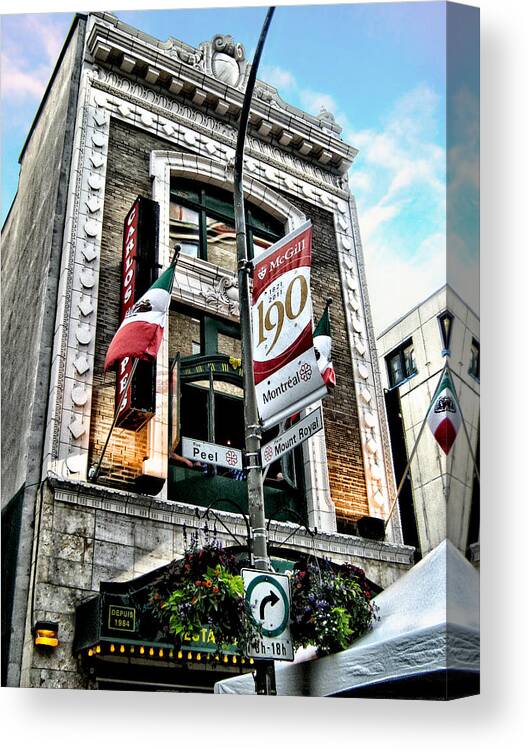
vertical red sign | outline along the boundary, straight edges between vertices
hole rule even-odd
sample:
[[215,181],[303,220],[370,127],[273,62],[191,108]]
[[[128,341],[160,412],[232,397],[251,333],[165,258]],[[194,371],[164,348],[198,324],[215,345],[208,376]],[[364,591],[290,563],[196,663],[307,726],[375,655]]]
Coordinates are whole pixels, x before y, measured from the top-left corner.
[[[126,217],[124,224],[121,291],[120,323],[124,318],[129,310],[134,305],[135,299],[137,264],[139,216],[141,199],[137,198]],[[118,404],[126,388],[127,392],[120,409],[120,414],[129,410],[131,398],[131,390],[130,375],[133,364],[131,358],[127,357],[119,362],[117,370],[117,402]]]
[[[120,323],[134,305],[153,283],[157,277],[157,262],[159,207],[156,202],[143,196],[139,196],[132,205],[124,221],[123,233],[122,266],[120,285]],[[155,414],[155,397],[156,367],[155,363],[139,361],[133,379],[130,378],[133,362],[129,358],[125,358],[118,363],[115,399],[116,409],[125,393],[118,417],[117,425],[122,428],[137,431]]]

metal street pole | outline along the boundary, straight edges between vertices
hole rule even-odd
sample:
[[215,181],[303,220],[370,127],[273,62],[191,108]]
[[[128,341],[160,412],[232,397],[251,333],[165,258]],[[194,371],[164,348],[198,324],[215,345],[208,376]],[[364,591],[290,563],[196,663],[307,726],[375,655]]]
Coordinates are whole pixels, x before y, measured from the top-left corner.
[[[234,164],[234,206],[237,252],[243,375],[244,385],[245,447],[248,472],[247,482],[249,518],[252,531],[252,552],[253,564],[257,570],[270,571],[270,561],[268,555],[262,472],[260,461],[261,434],[253,373],[252,338],[250,311],[250,283],[251,265],[248,258],[243,187],[244,157],[245,142],[253,92],[259,64],[268,30],[275,8],[271,7],[268,11],[261,31],[248,79],[240,118]],[[256,672],[256,694],[276,694],[274,661],[258,661]]]
[[[101,469],[102,463],[104,457],[112,434],[115,427],[125,401],[128,390],[133,380],[140,359],[135,358],[132,366],[131,371],[115,412],[114,417],[99,459],[97,464],[92,466],[88,473],[88,481],[94,483],[97,481]],[[180,245],[176,244],[174,248],[174,254],[170,265],[174,265],[177,263],[181,249]],[[173,284],[174,282],[174,273],[173,275]]]
[[115,427],[125,400],[130,384],[131,384],[140,360],[136,358],[133,363],[130,375],[127,381],[115,412],[113,420],[97,464],[91,467],[88,474],[88,481],[94,483],[97,481],[105,454],[112,434]]

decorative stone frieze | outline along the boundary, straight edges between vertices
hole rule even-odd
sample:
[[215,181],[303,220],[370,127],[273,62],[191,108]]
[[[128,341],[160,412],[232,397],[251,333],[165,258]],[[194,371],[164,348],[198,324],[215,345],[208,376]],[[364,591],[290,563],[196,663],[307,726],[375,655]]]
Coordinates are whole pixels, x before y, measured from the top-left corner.
[[[132,81],[117,70],[88,67],[83,76],[84,103],[80,110],[84,125],[74,168],[87,215],[82,222],[84,242],[73,231],[67,239],[82,270],[79,276],[84,291],[92,294],[91,311],[86,314],[87,322],[96,321],[99,266],[101,207],[103,201],[110,118],[122,119],[193,153],[153,152],[151,159],[154,198],[160,203],[160,262],[166,266],[171,255],[168,233],[169,182],[171,172],[194,179],[201,179],[224,188],[231,181],[236,131],[233,126],[195,108],[139,81]],[[358,256],[359,238],[354,207],[346,188],[346,181],[332,172],[280,148],[290,145],[299,152],[300,146],[292,129],[283,127],[272,144],[252,136],[248,138],[245,187],[248,199],[282,220],[290,230],[304,218],[278,191],[286,191],[333,212],[339,251],[340,268],[346,293],[351,359],[357,374],[357,395],[372,415],[381,408],[373,340],[364,321],[366,294],[365,280]],[[224,271],[197,259],[182,257],[175,278],[175,298],[200,309],[212,309],[229,319],[238,319],[237,281]],[[389,492],[385,477],[377,479],[372,469],[386,456],[387,440],[378,421],[372,426],[372,416],[360,420],[369,499],[372,514],[384,516],[389,504]],[[312,464],[310,482],[321,498],[313,503],[316,515],[319,507],[328,511],[328,479],[323,466],[324,444],[314,438],[309,451]],[[88,418],[93,384],[93,338],[86,333],[86,345],[78,340],[78,345],[86,349],[85,359],[70,357],[72,373],[81,378],[89,395],[83,408]],[[155,472],[165,472],[162,446],[167,425],[164,419],[158,425],[158,435],[149,437],[151,456],[145,467],[156,464]],[[280,109],[280,103],[270,89],[260,87],[264,94],[259,100],[273,109]],[[79,205],[77,201],[77,210],[72,212],[72,225],[79,226]],[[321,122],[331,125],[330,117],[322,117]],[[167,377],[163,367],[159,367],[160,377]],[[156,419],[148,431],[155,432]],[[55,441],[55,457],[60,453]],[[62,434],[58,426],[54,434]],[[328,164],[326,157],[319,164]]]
[[[121,514],[129,518],[149,519],[177,527],[185,525],[187,529],[202,530],[203,520],[196,515],[194,506],[172,501],[163,501],[113,489],[92,488],[81,482],[52,480],[55,499],[59,502],[82,509],[99,509]],[[365,567],[371,561],[383,560],[407,568],[413,564],[413,548],[387,542],[383,542],[330,532],[319,531],[314,538],[303,528],[288,522],[270,521],[270,542],[298,552],[328,557],[337,562],[350,562],[353,558]],[[229,531],[240,539],[245,544],[246,528],[240,516],[226,511],[215,511]],[[220,523],[217,531],[223,532]]]
[[[236,114],[240,111],[249,69],[242,46],[226,35],[216,35],[211,41],[202,43],[196,50],[174,39],[165,44],[150,38],[135,38],[132,47],[127,28],[112,16],[104,15],[98,18],[93,17],[87,45],[95,61],[113,67],[123,73],[138,71],[148,84],[159,86],[173,95],[186,98],[200,107],[214,107],[218,115],[225,115],[231,110]],[[340,129],[331,113],[324,110],[316,118],[284,102],[273,87],[259,81],[252,106],[251,118],[256,122],[257,131],[263,138],[274,137],[283,148],[291,146],[304,156],[310,156],[322,163],[331,165],[339,174],[345,174],[357,152],[338,138]],[[285,135],[285,127],[291,137],[290,141]]]

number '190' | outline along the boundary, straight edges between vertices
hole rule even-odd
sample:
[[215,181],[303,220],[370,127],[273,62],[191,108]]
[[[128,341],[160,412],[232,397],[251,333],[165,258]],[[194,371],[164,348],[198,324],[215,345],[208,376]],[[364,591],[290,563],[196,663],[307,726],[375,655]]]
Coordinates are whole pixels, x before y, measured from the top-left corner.
[[[269,306],[265,312],[263,299],[257,307],[258,313],[258,347],[267,340],[267,333],[273,332],[273,338],[272,342],[266,351],[266,355],[270,353],[276,344],[282,332],[285,320],[285,316],[292,321],[298,318],[302,313],[305,307],[308,296],[308,285],[304,276],[300,274],[292,279],[287,288],[284,304],[282,300],[276,300]],[[298,281],[300,289],[300,297],[298,302],[297,309],[294,309],[293,292]]]

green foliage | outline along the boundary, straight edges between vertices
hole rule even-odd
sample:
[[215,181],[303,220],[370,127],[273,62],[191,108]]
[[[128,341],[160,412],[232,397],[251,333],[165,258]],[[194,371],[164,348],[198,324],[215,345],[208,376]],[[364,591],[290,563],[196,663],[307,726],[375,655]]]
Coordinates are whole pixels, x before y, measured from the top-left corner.
[[[206,626],[212,632],[218,651],[234,644],[241,655],[247,654],[249,647],[261,636],[261,628],[252,617],[251,610],[244,598],[244,587],[237,559],[215,542],[208,542],[200,548],[196,542],[182,559],[173,563],[152,593],[148,605],[149,611],[157,620],[166,638],[173,639],[178,646],[184,645],[184,639],[199,637]],[[362,569],[349,565],[339,566],[326,562],[317,563],[298,563],[292,577],[291,633],[295,647],[316,645],[320,656],[346,649],[360,636],[368,630],[376,616],[376,608],[371,601],[372,592]]]
[[215,639],[217,651],[235,645],[241,654],[247,653],[250,645],[260,636],[260,628],[252,617],[250,609],[245,601],[243,579],[238,573],[235,558],[216,544],[207,544],[200,549],[193,548],[187,551],[183,560],[173,565],[166,577],[152,594],[149,606],[176,642],[180,645],[184,636],[199,636],[204,626],[208,626]]
[[334,653],[347,648],[369,628],[376,615],[376,608],[371,601],[371,593],[363,572],[354,566],[343,566],[338,570],[328,563],[323,565],[307,564],[295,571],[292,581],[292,616],[291,631],[296,647],[312,645],[316,645],[319,655]]

